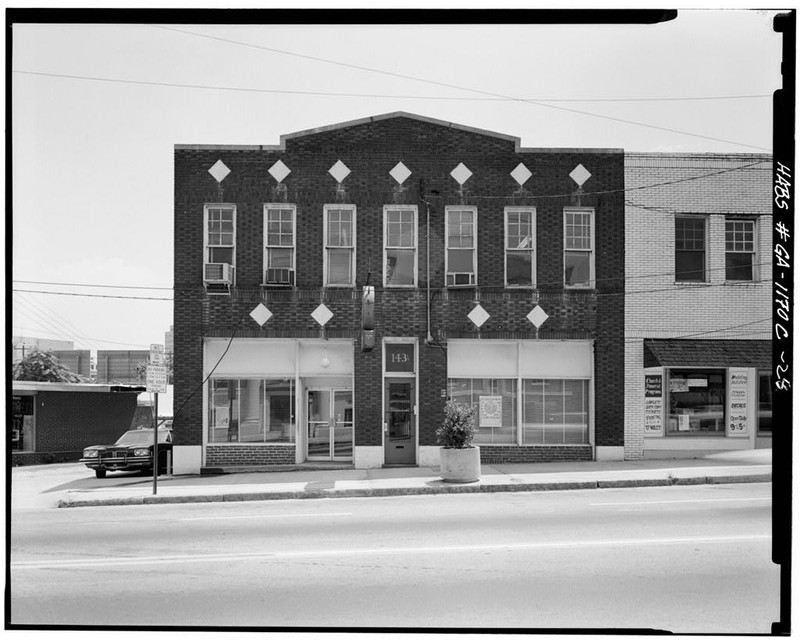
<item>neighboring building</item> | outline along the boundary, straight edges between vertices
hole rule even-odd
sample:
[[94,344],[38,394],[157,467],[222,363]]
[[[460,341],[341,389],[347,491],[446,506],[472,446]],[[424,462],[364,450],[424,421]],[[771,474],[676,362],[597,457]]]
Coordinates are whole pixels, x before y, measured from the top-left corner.
[[95,444],[106,444],[115,442],[131,425],[137,406],[137,396],[145,387],[12,381],[12,401],[9,439],[13,464],[34,464],[46,462],[78,460],[81,456],[83,448]]
[[521,149],[518,138],[403,113],[395,113],[283,136],[279,146],[175,145],[175,371],[174,465],[176,473],[197,473],[204,467],[298,463],[308,460],[342,460],[359,468],[439,464],[435,435],[448,396],[478,407],[476,443],[485,462],[622,459],[624,447],[624,158],[621,149]]
[[70,341],[45,339],[23,336],[12,336],[12,365],[23,359],[34,350],[45,351],[70,351],[74,349],[74,343]]
[[171,325],[169,331],[165,332],[164,340],[165,352],[166,355],[172,355],[174,351],[174,326]]
[[90,380],[92,374],[91,365],[91,350],[76,350],[56,350],[51,352],[59,361],[61,365],[72,372],[85,377],[87,382]]
[[760,154],[704,154],[626,153],[625,181],[626,185],[625,420],[625,458],[696,456],[713,451],[771,446],[772,424],[771,378],[772,202],[771,156]]
[[149,360],[150,354],[149,350],[97,350],[97,366],[96,382],[106,384],[143,384],[146,380],[145,367]]

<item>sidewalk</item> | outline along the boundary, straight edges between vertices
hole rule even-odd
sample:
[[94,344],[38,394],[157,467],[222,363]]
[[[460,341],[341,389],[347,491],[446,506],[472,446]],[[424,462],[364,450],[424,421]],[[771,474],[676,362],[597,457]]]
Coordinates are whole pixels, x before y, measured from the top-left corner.
[[58,503],[58,507],[69,507],[204,502],[228,502],[260,500],[384,496],[435,494],[583,489],[751,482],[770,482],[772,478],[771,448],[714,454],[697,459],[521,464],[483,464],[481,479],[475,483],[453,484],[443,482],[436,467],[430,467],[236,473],[217,476],[160,476],[157,483],[157,496],[152,493],[152,479],[143,479],[130,484],[68,491]]

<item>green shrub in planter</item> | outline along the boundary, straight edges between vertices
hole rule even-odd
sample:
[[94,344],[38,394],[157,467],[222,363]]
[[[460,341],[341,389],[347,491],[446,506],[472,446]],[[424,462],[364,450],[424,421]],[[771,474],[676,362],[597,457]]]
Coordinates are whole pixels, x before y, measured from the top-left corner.
[[472,447],[472,443],[475,433],[474,417],[475,407],[471,405],[461,404],[449,399],[445,405],[445,418],[442,424],[436,431],[437,443],[446,448],[454,448],[459,449]]

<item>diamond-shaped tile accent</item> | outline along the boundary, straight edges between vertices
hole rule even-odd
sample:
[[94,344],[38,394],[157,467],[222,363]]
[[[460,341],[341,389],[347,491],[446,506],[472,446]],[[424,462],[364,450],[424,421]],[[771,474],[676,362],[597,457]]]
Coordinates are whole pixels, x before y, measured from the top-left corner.
[[468,315],[468,318],[479,328],[489,319],[490,315],[479,303]]
[[337,161],[329,170],[329,174],[332,175],[337,182],[340,183],[352,172],[341,160],[337,160]]
[[455,168],[450,174],[460,185],[463,185],[473,174],[463,163],[459,163]]
[[231,170],[219,159],[209,170],[209,172],[218,182],[222,182],[225,178],[229,174]]
[[258,304],[249,315],[262,327],[273,315],[271,311],[262,303]]
[[592,174],[581,164],[578,164],[569,175],[578,185],[580,188]]
[[320,326],[324,326],[334,315],[325,305],[321,303],[311,314],[311,315]]
[[524,164],[520,163],[510,174],[521,187],[532,175],[532,173]]
[[405,180],[410,176],[412,172],[401,162],[397,162],[399,163],[389,172],[391,177],[399,184],[402,185]]
[[530,321],[538,330],[544,322],[550,317],[539,305],[535,305],[537,306],[525,317]]
[[291,171],[281,160],[278,160],[268,171],[273,178],[279,183],[281,183]]

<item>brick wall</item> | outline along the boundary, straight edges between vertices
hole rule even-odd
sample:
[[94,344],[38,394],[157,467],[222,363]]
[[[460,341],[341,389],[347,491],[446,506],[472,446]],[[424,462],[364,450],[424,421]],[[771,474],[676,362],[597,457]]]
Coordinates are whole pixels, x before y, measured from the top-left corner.
[[581,446],[560,446],[554,445],[544,446],[505,447],[480,445],[480,452],[481,462],[489,464],[514,463],[543,462],[578,461],[593,461],[593,453],[591,445]]
[[227,446],[208,446],[206,450],[206,467],[245,465],[291,465],[295,463],[295,445],[243,446],[225,445]]

